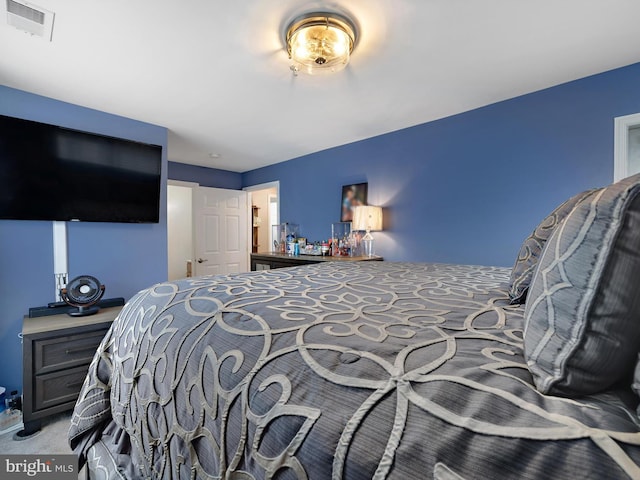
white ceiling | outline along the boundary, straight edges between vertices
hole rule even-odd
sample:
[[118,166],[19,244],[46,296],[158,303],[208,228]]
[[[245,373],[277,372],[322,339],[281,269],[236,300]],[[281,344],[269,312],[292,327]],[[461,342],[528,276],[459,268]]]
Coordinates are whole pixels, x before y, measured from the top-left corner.
[[[164,126],[169,129],[169,160],[241,172],[436,119],[558,84],[640,61],[640,0],[235,0],[34,0],[33,4],[56,12],[52,42],[29,36],[0,20],[0,84],[115,114]],[[320,76],[292,75],[282,39],[287,22],[299,14],[329,9],[350,15],[361,32],[349,66],[343,72]]]

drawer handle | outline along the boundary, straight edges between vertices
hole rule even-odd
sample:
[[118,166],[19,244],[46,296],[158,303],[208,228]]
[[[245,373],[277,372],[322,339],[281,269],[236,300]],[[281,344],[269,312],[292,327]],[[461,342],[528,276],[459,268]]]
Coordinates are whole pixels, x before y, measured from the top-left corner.
[[67,349],[65,350],[65,354],[70,355],[78,353],[87,351],[96,350],[97,346],[89,346],[87,347],[82,347],[74,349]]
[[81,381],[71,382],[65,384],[65,388],[75,388],[83,386],[84,380]]

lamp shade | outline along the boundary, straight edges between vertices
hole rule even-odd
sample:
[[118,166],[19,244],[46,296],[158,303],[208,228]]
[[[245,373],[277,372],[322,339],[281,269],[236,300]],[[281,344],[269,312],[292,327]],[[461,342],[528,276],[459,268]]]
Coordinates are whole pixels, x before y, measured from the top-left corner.
[[382,208],[378,206],[356,206],[353,210],[353,230],[379,231],[382,230],[383,225]]

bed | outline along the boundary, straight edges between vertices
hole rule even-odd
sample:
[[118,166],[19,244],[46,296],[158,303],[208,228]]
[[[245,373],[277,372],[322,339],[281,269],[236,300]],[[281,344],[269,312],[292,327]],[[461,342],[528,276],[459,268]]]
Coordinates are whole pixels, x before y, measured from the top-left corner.
[[[640,210],[639,177],[620,186],[586,192],[544,220],[525,243],[514,268],[387,262],[326,263],[274,270],[186,279],[155,285],[129,300],[96,353],[72,417],[69,441],[92,478],[317,479],[601,479],[640,478],[640,428],[635,368],[640,338],[630,320],[640,308],[629,298],[638,293],[638,282],[628,287],[629,274],[638,275],[640,265],[611,270],[617,263],[630,261],[617,248],[619,238],[638,246],[639,233],[608,236],[596,228],[598,215],[623,216],[622,230],[637,221],[624,216]],[[620,290],[631,289],[620,301],[631,302],[623,316],[626,329],[617,340],[628,342],[583,371],[576,368],[582,346],[592,352],[604,346],[592,337],[598,305]],[[570,355],[557,342],[564,314],[572,316]],[[604,261],[572,264],[578,235],[591,256]],[[586,301],[585,328],[576,334],[575,317]],[[548,349],[561,358],[561,368],[546,357]],[[607,245],[591,243],[590,230]]]

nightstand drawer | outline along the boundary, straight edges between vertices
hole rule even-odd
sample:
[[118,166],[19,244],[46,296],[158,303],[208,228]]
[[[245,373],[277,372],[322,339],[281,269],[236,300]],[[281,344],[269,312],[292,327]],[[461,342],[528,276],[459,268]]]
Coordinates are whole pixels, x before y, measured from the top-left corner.
[[81,365],[88,365],[91,361],[95,353],[107,330],[105,329],[80,334],[37,340],[34,343],[34,369],[33,373],[37,375]]
[[34,410],[39,410],[74,401],[77,399],[81,387],[87,374],[89,365],[82,366],[57,372],[37,376],[34,378],[35,386]]
[[23,410],[24,434],[28,435],[38,431],[41,427],[42,419],[58,413],[73,409],[91,362],[100,344],[114,320],[123,308],[120,306],[102,308],[97,314],[80,317],[72,317],[65,313],[32,318],[25,316],[23,320]]

